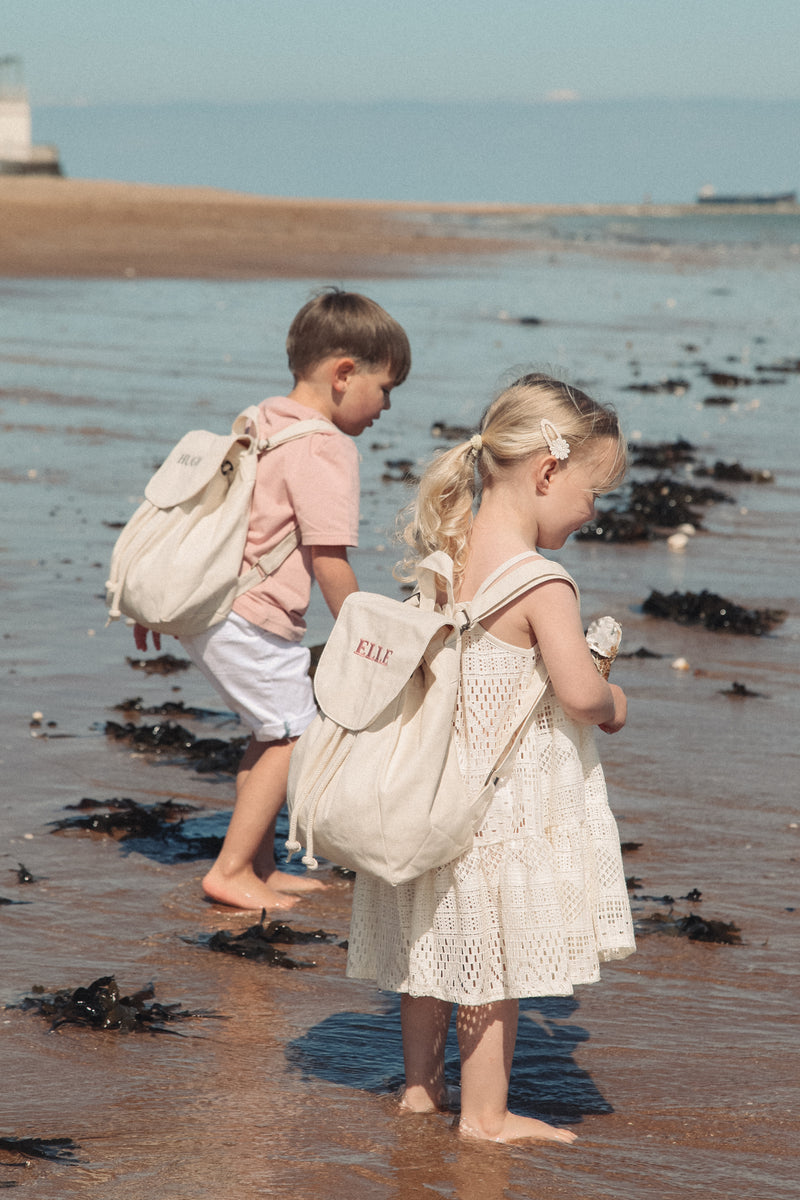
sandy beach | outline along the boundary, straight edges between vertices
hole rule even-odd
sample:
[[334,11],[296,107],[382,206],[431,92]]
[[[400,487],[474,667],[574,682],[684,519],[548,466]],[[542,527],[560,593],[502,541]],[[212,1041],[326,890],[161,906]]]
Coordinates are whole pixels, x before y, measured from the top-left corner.
[[[672,218],[704,210],[695,205],[546,206],[392,203],[263,197],[209,188],[173,187],[61,178],[0,176],[0,276],[13,277],[258,279],[275,278],[394,277],[422,272],[434,264],[511,251],[521,246],[510,225],[506,237],[472,233],[464,217],[543,221],[554,215]],[[617,258],[661,262],[667,256],[662,245],[631,244],[614,249]],[[697,247],[683,260],[716,262],[720,255]],[[542,236],[540,249],[553,249],[553,236]],[[607,253],[601,246],[587,245],[581,249],[594,254]],[[524,240],[529,253],[536,241],[528,232]]]
[[418,260],[496,252],[500,243],[439,234],[412,220],[432,211],[421,206],[265,198],[207,188],[172,188],[134,184],[30,177],[0,179],[0,271],[5,276],[148,277],[239,279],[357,275],[375,277],[413,271]]
[[[0,498],[3,504],[0,741],[4,805],[1,853],[0,1137],[72,1138],[77,1162],[55,1162],[0,1152],[0,1184],[48,1200],[77,1196],[119,1200],[338,1200],[421,1200],[426,1196],[479,1200],[795,1200],[799,1167],[796,1057],[798,804],[787,737],[798,725],[800,619],[795,586],[800,479],[789,430],[797,405],[797,262],[773,247],[769,270],[743,269],[758,254],[660,243],[561,247],[532,237],[473,237],[460,217],[471,208],[290,201],[206,191],[62,180],[0,179]],[[233,413],[283,384],[285,326],[311,286],[342,279],[376,295],[410,332],[415,369],[362,449],[363,538],[354,559],[362,586],[389,591],[396,552],[386,532],[408,493],[391,461],[420,461],[439,447],[432,421],[470,422],[502,370],[518,362],[564,361],[625,411],[626,427],[648,441],[686,436],[703,457],[774,469],[776,483],[729,485],[732,500],[704,509],[702,528],[677,555],[661,540],[623,546],[570,542],[559,558],[580,582],[585,619],[612,612],[623,626],[623,652],[613,673],[630,698],[629,728],[600,745],[630,881],[639,950],[570,999],[526,1001],[511,1085],[516,1106],[576,1129],[576,1148],[475,1146],[458,1140],[449,1116],[403,1120],[394,1101],[402,1070],[396,999],[343,978],[351,883],[324,868],[328,890],[302,901],[289,920],[300,931],[326,930],[333,940],[282,948],[309,968],[288,970],[209,951],[203,940],[220,928],[237,935],[257,917],[206,904],[199,885],[209,857],[168,859],[161,844],[53,829],[84,799],[187,803],[186,830],[219,834],[230,810],[234,781],[222,771],[202,775],[181,756],[148,755],[106,734],[107,721],[151,724],[160,718],[118,709],[122,700],[220,707],[197,671],[146,674],[123,625],[105,629],[104,582],[117,525],[130,514],[155,461],[186,427],[222,428]],[[156,1001],[219,1015],[197,1017],[161,1035],[59,1027],[18,1005],[35,988],[75,988],[112,973],[126,994],[154,983]],[[738,637],[646,617],[641,604],[649,589],[713,590],[751,607],[783,608],[787,616],[770,637]],[[726,945],[677,935],[674,919],[688,914],[737,926],[741,941]],[[225,712],[179,719],[198,737],[232,738],[240,732]],[[705,406],[714,367],[740,377],[728,406]],[[542,324],[508,318],[540,313]]]

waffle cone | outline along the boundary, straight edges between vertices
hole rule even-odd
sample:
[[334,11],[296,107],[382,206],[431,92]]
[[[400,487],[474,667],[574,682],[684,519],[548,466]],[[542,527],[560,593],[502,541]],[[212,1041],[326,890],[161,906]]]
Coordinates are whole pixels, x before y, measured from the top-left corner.
[[611,667],[617,654],[616,648],[608,655],[602,655],[595,650],[591,650],[592,657],[594,661],[598,671],[604,679],[608,680],[610,673]]

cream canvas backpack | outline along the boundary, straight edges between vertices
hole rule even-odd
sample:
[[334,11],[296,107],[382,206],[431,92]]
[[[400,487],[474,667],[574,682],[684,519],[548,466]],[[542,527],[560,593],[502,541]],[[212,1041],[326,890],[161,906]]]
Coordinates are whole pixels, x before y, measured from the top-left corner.
[[[564,579],[578,589],[564,568],[537,555],[521,554],[488,579],[470,602],[456,603],[453,597],[453,562],[443,551],[428,556],[418,567],[419,593],[405,602],[361,591],[347,597],[317,667],[314,684],[320,712],[295,745],[291,759],[288,792],[290,827],[286,848],[292,854],[305,847],[304,864],[315,869],[317,853],[339,865],[372,874],[395,886],[449,861],[469,848],[497,785],[512,766],[516,752],[549,678],[541,662],[520,708],[520,723],[509,744],[497,747],[496,759],[478,795],[468,796],[459,770],[452,732],[459,682],[462,636],[470,626],[547,579]],[[448,593],[446,603],[437,605],[437,585]]]
[[334,433],[335,427],[320,418],[294,422],[265,439],[258,438],[259,408],[251,406],[235,418],[229,435],[217,435],[204,430],[191,431],[181,439],[145,487],[145,499],[122,530],[113,550],[109,578],[106,584],[110,622],[124,615],[153,631],[177,636],[198,634],[226,617],[235,599],[277,569],[300,542],[297,526],[243,575],[239,576],[247,534],[251,500],[259,457],[281,444],[315,432]]

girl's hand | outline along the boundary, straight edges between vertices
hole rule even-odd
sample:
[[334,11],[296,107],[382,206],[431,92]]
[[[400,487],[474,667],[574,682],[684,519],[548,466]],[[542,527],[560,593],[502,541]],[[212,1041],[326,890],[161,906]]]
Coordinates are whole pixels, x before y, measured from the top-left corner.
[[615,684],[608,684],[614,700],[614,717],[609,721],[600,723],[598,727],[603,731],[610,734],[617,732],[623,728],[626,722],[627,712],[627,700],[625,695],[621,688]]

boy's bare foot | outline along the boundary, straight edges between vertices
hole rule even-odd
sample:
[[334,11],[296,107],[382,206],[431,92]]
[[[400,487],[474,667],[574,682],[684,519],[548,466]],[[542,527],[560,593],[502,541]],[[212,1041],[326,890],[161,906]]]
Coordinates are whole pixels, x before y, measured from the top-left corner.
[[233,876],[225,877],[214,865],[202,880],[202,888],[207,898],[216,903],[246,910],[288,910],[298,903],[298,898],[279,891],[258,878],[252,870]]
[[577,1140],[577,1135],[570,1130],[556,1127],[542,1121],[507,1112],[499,1123],[484,1124],[478,1128],[465,1122],[463,1117],[459,1124],[459,1134],[463,1137],[474,1140],[484,1140],[503,1143],[526,1139],[554,1141],[569,1145]]
[[325,890],[329,886],[320,880],[308,875],[298,875],[280,871],[276,869],[270,872],[266,877],[265,882],[269,888],[281,894],[304,893]]

